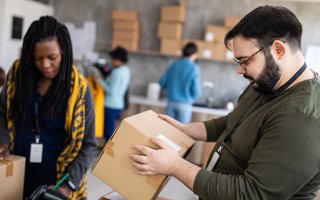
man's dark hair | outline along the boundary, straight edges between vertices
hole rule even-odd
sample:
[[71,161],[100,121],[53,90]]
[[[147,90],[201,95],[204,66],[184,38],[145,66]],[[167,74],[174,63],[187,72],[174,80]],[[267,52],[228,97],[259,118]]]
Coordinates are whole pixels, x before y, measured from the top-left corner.
[[110,52],[109,54],[112,59],[117,59],[123,62],[123,63],[127,63],[128,61],[128,57],[127,53],[128,54],[126,49],[120,46],[117,47]]
[[184,47],[182,51],[183,58],[184,57],[189,57],[194,54],[198,51],[197,45],[195,43],[191,42],[189,43],[187,43]]
[[73,59],[72,45],[70,36],[67,27],[59,22],[52,16],[43,16],[31,24],[24,37],[19,66],[15,79],[15,92],[10,112],[9,114],[15,119],[18,119],[26,125],[31,112],[31,107],[34,96],[34,88],[37,88],[37,81],[40,79],[41,75],[35,64],[33,54],[36,43],[42,41],[51,41],[56,40],[60,46],[61,52],[61,60],[59,73],[57,75],[54,79],[47,93],[43,98],[43,105],[41,110],[39,110],[39,114],[50,114],[51,116],[55,116],[66,108],[71,89],[71,78]]
[[275,39],[279,39],[285,41],[290,45],[293,50],[301,49],[301,45],[302,25],[294,14],[288,9],[284,7],[278,6],[276,7],[267,5],[257,7],[240,20],[240,22],[229,31],[226,35],[224,41],[226,47],[229,47],[228,42],[236,37],[236,36],[241,35],[246,38],[256,39],[260,47],[262,47],[270,43],[271,44]]

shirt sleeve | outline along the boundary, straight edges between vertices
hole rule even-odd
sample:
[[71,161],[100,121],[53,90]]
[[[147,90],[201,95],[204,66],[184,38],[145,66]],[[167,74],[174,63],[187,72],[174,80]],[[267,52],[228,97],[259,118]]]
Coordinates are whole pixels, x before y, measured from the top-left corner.
[[205,127],[206,129],[207,137],[207,141],[212,142],[217,140],[226,128],[227,124],[228,116],[229,115],[225,116],[214,119],[209,120],[204,122]]
[[7,82],[5,82],[4,86],[0,94],[0,144],[8,144],[10,143],[9,132],[7,125],[8,124],[7,121],[7,93],[6,95],[7,87]]
[[161,77],[159,81],[159,83],[162,89],[167,89],[168,85],[168,71],[170,70],[171,66],[171,64],[168,69],[166,71]]
[[96,148],[95,131],[95,117],[93,99],[91,91],[89,87],[87,87],[87,90],[85,96],[85,108],[86,112],[85,131],[84,137],[81,148],[78,155],[74,160],[68,167],[68,171],[70,175],[70,179],[74,184],[79,185],[80,182],[83,177],[89,168],[92,162],[94,156],[97,150]]
[[191,92],[192,98],[195,99],[201,95],[202,91],[201,92],[200,78],[201,74],[200,76],[200,69],[198,65],[195,65],[195,73],[192,81]]
[[[193,190],[198,195],[204,199],[235,199],[239,200],[244,199],[290,199],[300,189],[308,183],[318,184],[320,160],[319,152],[320,148],[319,142],[320,138],[319,130],[320,126],[318,121],[304,114],[282,114],[268,120],[261,136],[256,146],[253,150],[248,165],[243,174],[224,174],[201,169],[196,177]],[[310,198],[304,196],[303,199],[313,199],[313,191],[308,193]]]

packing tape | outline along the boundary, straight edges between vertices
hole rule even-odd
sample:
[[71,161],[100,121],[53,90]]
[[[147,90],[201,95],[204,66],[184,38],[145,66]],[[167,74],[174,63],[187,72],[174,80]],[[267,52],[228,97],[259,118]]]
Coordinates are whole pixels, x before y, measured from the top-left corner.
[[0,164],[2,164],[6,165],[6,177],[9,177],[13,175],[13,167],[14,169],[13,161],[9,160],[0,160]]
[[113,150],[114,143],[110,140],[109,140],[105,146],[104,148],[104,152],[113,158],[115,157]]

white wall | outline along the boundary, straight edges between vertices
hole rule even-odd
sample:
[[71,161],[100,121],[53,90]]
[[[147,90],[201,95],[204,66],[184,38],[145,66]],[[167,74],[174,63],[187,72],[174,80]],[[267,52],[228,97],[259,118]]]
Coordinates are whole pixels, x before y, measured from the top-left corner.
[[22,40],[14,39],[11,38],[12,22],[12,16],[23,17],[23,37],[26,32],[30,24],[35,20],[39,19],[40,16],[45,15],[54,15],[54,8],[51,6],[36,2],[27,0],[0,0],[0,65],[5,69],[6,73],[14,61],[18,58],[20,54],[20,50],[22,46]]

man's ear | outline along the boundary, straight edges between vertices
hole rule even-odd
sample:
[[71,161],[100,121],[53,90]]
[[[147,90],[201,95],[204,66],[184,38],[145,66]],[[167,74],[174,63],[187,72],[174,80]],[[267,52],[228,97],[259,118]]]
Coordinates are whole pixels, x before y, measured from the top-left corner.
[[275,59],[280,60],[284,57],[285,54],[287,49],[286,48],[285,43],[280,40],[275,40],[272,44],[271,50],[273,55],[274,55]]

